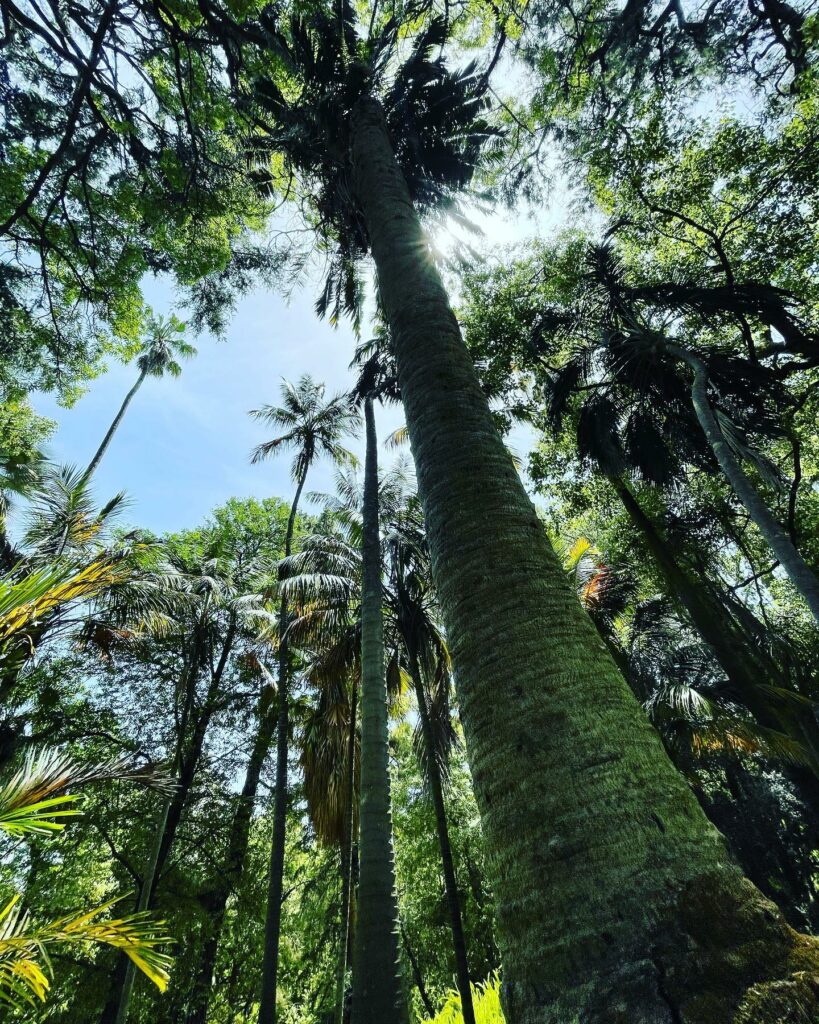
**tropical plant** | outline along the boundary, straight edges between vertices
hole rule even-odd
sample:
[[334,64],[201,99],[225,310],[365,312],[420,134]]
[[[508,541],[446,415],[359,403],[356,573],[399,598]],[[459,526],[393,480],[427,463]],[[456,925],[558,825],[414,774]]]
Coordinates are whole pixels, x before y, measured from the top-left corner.
[[178,358],[191,358],[196,355],[196,349],[182,337],[187,326],[172,315],[166,321],[162,316],[148,318],[145,329],[145,335],[136,358],[136,362],[139,373],[136,381],[126,395],[103,439],[82,476],[84,484],[92,477],[107,451],[125,415],[132,400],[148,376],[160,378],[166,374],[177,377],[183,372]]
[[[51,983],[51,965],[47,952],[51,946],[78,943],[104,944],[121,950],[162,992],[167,988],[171,958],[157,948],[169,941],[161,923],[143,912],[112,919],[108,913],[123,897],[113,899],[91,909],[70,913],[50,922],[38,923],[22,907],[17,893],[0,909],[0,1001],[18,1011],[46,999]],[[81,814],[78,804],[83,796],[75,791],[85,785],[113,780],[136,781],[166,793],[172,784],[167,773],[149,765],[139,765],[128,755],[97,764],[82,764],[66,753],[55,751],[29,752],[22,764],[0,789],[0,831],[11,837],[58,834],[66,827],[66,820]]]
[[[299,502],[309,469],[323,455],[338,463],[351,463],[354,457],[341,443],[342,438],[356,429],[357,417],[347,397],[343,395],[325,398],[325,386],[304,375],[295,385],[285,382],[282,388],[282,406],[262,406],[252,414],[255,418],[284,429],[285,433],[256,447],[252,456],[254,463],[281,451],[295,450],[291,471],[296,487],[291,505],[284,547],[285,558],[291,555],[294,530]],[[289,692],[290,661],[288,635],[290,616],[286,594],[282,594],[279,601],[277,694],[278,712],[276,731],[277,756],[273,831],[271,850],[261,999],[259,1007],[259,1024],[275,1024],[277,984],[288,792]]]
[[[481,983],[472,987],[472,995],[474,1007],[474,1017],[476,1024],[505,1024],[505,1018],[502,1011],[500,995],[500,980],[497,974]],[[426,1020],[425,1024],[465,1024],[465,1018],[462,1010],[459,991],[451,991],[440,1011],[433,1017]]]
[[[732,960],[752,919],[763,946],[788,963],[795,941],[765,924],[772,908],[725,859],[704,816],[579,607],[504,445],[466,348],[416,211],[469,183],[481,146],[491,134],[479,119],[481,78],[472,72],[450,77],[441,60],[431,61],[432,44],[446,41],[440,24],[422,34],[411,59],[393,73],[398,107],[378,102],[376,77],[356,55],[384,52],[356,39],[352,10],[341,6],[340,17],[315,16],[278,35],[277,51],[288,68],[288,95],[264,82],[258,87],[276,121],[270,140],[301,179],[314,185],[319,220],[339,240],[337,264],[348,287],[333,292],[356,305],[350,262],[369,250],[377,270],[381,308],[388,323],[427,527],[437,592],[459,688],[461,715],[493,873],[508,1015],[515,1023],[593,1014],[616,999],[631,1015],[658,1016],[688,1004],[690,990],[719,1001],[712,1015],[726,1017],[745,997],[749,978],[767,978],[771,957]],[[731,933],[706,958],[721,981],[718,995],[691,966],[681,971],[681,950],[691,946],[686,926],[703,936],[710,931],[704,914],[687,914],[688,894],[707,884]],[[654,984],[658,960],[676,971],[681,985],[672,997]],[[447,160],[426,178],[416,173],[436,148]],[[388,129],[392,109],[416,116],[405,132],[406,117]],[[675,932],[658,921],[688,922]],[[440,114],[440,131],[426,131]],[[571,965],[584,963],[582,979]],[[605,908],[594,894],[607,893]]]

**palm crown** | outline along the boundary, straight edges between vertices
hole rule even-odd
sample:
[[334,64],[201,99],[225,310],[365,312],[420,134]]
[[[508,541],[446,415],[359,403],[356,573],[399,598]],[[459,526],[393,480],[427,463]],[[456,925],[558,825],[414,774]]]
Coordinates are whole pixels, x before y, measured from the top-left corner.
[[341,438],[357,429],[358,417],[347,396],[342,393],[325,399],[325,386],[312,380],[309,375],[303,375],[296,384],[284,381],[281,390],[282,406],[265,405],[251,413],[255,418],[285,430],[283,434],[256,447],[251,455],[254,463],[270,457],[281,449],[291,449],[295,452],[291,468],[294,481],[302,480],[313,463],[320,455],[327,455],[336,463],[354,463],[355,456],[340,443]]
[[137,358],[137,364],[141,372],[146,375],[160,377],[167,373],[174,377],[181,375],[181,366],[177,358],[190,358],[196,355],[196,348],[184,340],[185,325],[172,315],[167,319],[161,316],[149,318],[147,335]]
[[356,317],[359,301],[356,262],[368,252],[369,242],[355,196],[350,159],[351,113],[359,101],[369,97],[380,101],[397,159],[419,213],[460,216],[457,195],[472,182],[482,151],[501,134],[483,115],[487,105],[486,82],[473,63],[456,71],[449,70],[440,56],[433,58],[447,40],[446,20],[434,17],[416,38],[405,60],[400,60],[400,22],[391,18],[379,31],[363,39],[357,32],[355,10],[349,0],[341,0],[331,13],[322,8],[294,15],[285,27],[275,22],[270,26],[275,50],[287,78],[281,85],[271,77],[258,78],[255,85],[256,118],[266,133],[257,141],[259,165],[255,180],[264,189],[275,189],[277,182],[269,170],[271,151],[283,158],[288,192],[295,178],[317,213],[320,232],[336,244],[335,256],[317,310],[337,318],[342,310]]

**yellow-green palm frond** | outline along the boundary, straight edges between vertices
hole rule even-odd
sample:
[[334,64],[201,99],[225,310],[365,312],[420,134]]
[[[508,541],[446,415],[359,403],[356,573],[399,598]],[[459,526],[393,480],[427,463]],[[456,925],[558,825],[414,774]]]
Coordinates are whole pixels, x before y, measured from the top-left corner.
[[106,945],[122,950],[145,975],[162,991],[166,990],[172,961],[169,955],[161,952],[158,947],[169,942],[161,922],[154,921],[149,913],[138,913],[116,918],[104,916],[121,898],[114,899],[92,909],[76,912],[44,924],[35,924],[29,913],[21,908],[18,895],[14,895],[0,912],[0,1002],[18,1008],[45,1000],[50,986],[51,968],[47,949],[54,944],[86,943]]
[[385,448],[390,449],[400,448],[409,442],[409,434],[407,426],[403,425],[394,430],[384,439],[383,444]]
[[[500,980],[498,974],[494,973],[483,983],[471,985],[473,1006],[476,1024],[504,1024],[505,1018],[503,1014],[500,999]],[[444,1004],[434,1018],[428,1019],[423,1024],[463,1024],[464,1020],[460,994],[454,989],[447,994]]]
[[67,563],[56,563],[36,570],[18,578],[13,574],[0,581],[0,644],[20,635],[49,614],[73,601],[96,596],[122,578],[123,567],[106,557],[94,560],[81,567]]
[[759,754],[770,760],[803,765],[810,763],[810,756],[802,745],[782,732],[760,726],[750,721],[735,719],[717,719],[713,722],[694,730],[691,737],[692,751],[699,756],[706,756],[717,753],[731,753],[737,755]]
[[44,751],[30,751],[21,766],[0,789],[0,830],[12,835],[20,835],[28,833],[45,834],[61,831],[64,827],[64,819],[80,814],[77,804],[81,798],[79,794],[65,791],[98,782],[120,780],[137,782],[167,794],[172,790],[174,783],[168,772],[160,766],[137,764],[131,754],[119,755],[105,761],[86,764],[78,762],[69,754],[56,750]]

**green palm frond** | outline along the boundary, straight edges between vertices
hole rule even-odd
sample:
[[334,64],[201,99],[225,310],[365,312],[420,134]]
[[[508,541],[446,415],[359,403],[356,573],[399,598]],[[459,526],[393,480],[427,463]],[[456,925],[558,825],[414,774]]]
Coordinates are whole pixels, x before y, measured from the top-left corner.
[[96,596],[124,578],[126,571],[122,565],[114,562],[107,556],[102,556],[84,565],[78,565],[67,562],[52,563],[28,572],[21,568],[0,580],[0,643],[5,643],[24,634],[37,623],[70,603]]
[[0,830],[10,835],[45,834],[62,831],[66,819],[77,816],[80,794],[67,792],[90,784],[111,781],[132,781],[152,788],[166,795],[172,793],[175,785],[172,777],[163,767],[137,764],[130,754],[119,755],[105,761],[89,764],[78,763],[70,754],[52,750],[43,752],[29,751],[23,764],[0,789]]
[[327,398],[325,394],[325,386],[305,374],[296,384],[286,381],[281,384],[281,406],[266,405],[251,411],[250,415],[264,423],[285,430],[280,436],[257,445],[251,453],[251,462],[256,463],[277,454],[279,450],[293,450],[295,455],[291,468],[293,479],[297,481],[303,479],[312,463],[322,455],[329,456],[336,464],[355,464],[355,456],[340,443],[344,435],[355,434],[359,428],[359,418],[347,395],[343,393]]

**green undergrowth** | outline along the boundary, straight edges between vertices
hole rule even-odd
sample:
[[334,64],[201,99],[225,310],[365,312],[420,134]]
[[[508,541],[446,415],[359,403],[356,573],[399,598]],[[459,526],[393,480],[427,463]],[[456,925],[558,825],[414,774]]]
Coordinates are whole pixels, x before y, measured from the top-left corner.
[[[473,1000],[476,1024],[506,1024],[500,1002],[500,979],[496,972],[484,982],[472,986]],[[432,1018],[425,1020],[422,1024],[463,1024],[463,1017],[460,993],[451,989],[441,1010]]]

